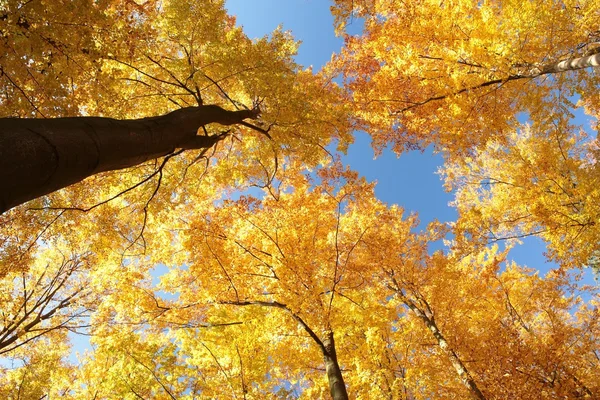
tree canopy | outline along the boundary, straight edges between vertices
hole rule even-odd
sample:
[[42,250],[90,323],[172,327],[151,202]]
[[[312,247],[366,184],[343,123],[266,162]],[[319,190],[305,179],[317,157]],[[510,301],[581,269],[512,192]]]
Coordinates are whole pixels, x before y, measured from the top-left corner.
[[[594,253],[599,243],[597,196],[598,181],[596,123],[599,113],[599,78],[595,68],[600,65],[600,37],[596,21],[600,13],[598,1],[462,1],[413,3],[390,1],[340,1],[333,8],[340,31],[350,17],[364,17],[365,27],[362,36],[346,36],[346,45],[333,66],[344,74],[347,85],[353,96],[353,120],[371,135],[376,149],[389,145],[397,152],[434,145],[448,160],[443,168],[448,190],[456,190],[456,206],[462,216],[456,226],[470,239],[481,237],[484,242],[538,234],[549,243],[550,254],[555,261],[572,266],[583,266]],[[578,126],[573,120],[575,108],[581,108],[594,120],[591,126]]]
[[[600,396],[600,318],[597,287],[581,284],[582,271],[600,255],[597,119],[600,112],[598,70],[600,63],[600,1],[463,1],[337,0],[332,3],[336,32],[344,38],[344,47],[318,72],[293,61],[299,43],[283,28],[252,41],[225,10],[224,0],[78,0],[74,1],[2,0],[0,6],[0,259],[0,397],[15,399],[65,398],[69,399],[300,398],[430,399],[434,398],[517,399],[594,398]],[[431,146],[445,158],[440,170],[459,214],[456,221],[420,227],[416,212],[378,200],[372,184],[339,160],[359,129],[370,135],[376,153],[388,146],[399,154]],[[528,235],[543,239],[556,266],[546,273],[511,261],[511,247]],[[357,18],[365,23],[359,35],[345,32],[346,25]],[[73,355],[73,343],[83,336],[90,342],[84,353]],[[573,116],[583,111],[590,117],[589,127]]]

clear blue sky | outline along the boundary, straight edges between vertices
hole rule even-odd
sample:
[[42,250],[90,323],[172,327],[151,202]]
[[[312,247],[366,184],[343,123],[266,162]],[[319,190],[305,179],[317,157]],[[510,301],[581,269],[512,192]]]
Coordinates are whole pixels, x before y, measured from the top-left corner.
[[[441,161],[441,157],[432,155],[430,151],[423,153],[417,152],[403,155],[399,159],[389,150],[375,160],[368,135],[358,132],[356,139],[343,161],[371,181],[377,181],[376,193],[379,199],[389,204],[397,204],[403,207],[407,213],[418,212],[422,222],[426,223],[436,218],[442,221],[449,221],[455,218],[455,211],[447,205],[452,200],[452,196],[444,192],[440,178],[435,173]],[[338,52],[343,43],[343,39],[335,37],[333,30],[333,19],[330,12],[331,1],[324,0],[226,0],[226,6],[230,14],[236,16],[238,25],[242,26],[246,34],[252,38],[267,35],[280,25],[286,30],[290,30],[295,38],[302,42],[300,46],[296,61],[304,66],[312,65],[316,71],[330,59],[333,52]],[[360,29],[360,24],[357,20],[355,30]]]

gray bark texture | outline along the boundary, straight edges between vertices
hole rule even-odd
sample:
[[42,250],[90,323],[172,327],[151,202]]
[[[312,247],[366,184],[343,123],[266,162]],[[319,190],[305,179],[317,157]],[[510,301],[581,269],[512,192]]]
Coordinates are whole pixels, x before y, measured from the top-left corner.
[[[587,56],[576,58],[566,60],[554,63],[547,64],[541,68],[540,74],[556,73],[576,70],[591,67],[596,67],[600,66],[600,53],[596,53]],[[596,51],[600,51],[599,47]]]
[[333,400],[347,400],[348,398],[346,387],[337,358],[333,333],[332,331],[328,332],[326,337],[323,341],[323,353],[331,396]]
[[439,346],[446,355],[457,373],[462,383],[469,391],[471,398],[478,400],[486,400],[486,398],[479,388],[469,372],[467,368],[460,358],[457,353],[449,344],[440,331],[434,320],[433,316],[421,309],[413,302],[406,298],[403,294],[399,293],[405,305],[406,305],[416,314],[418,318],[422,320],[436,340]]
[[18,205],[78,182],[97,173],[131,167],[171,153],[178,148],[209,148],[218,141],[218,136],[197,136],[198,127],[212,123],[231,125],[241,123],[244,119],[258,117],[259,110],[229,111],[215,105],[204,106],[185,108],[160,116],[131,120],[119,120],[101,117],[74,117],[43,119],[0,118],[0,214]]

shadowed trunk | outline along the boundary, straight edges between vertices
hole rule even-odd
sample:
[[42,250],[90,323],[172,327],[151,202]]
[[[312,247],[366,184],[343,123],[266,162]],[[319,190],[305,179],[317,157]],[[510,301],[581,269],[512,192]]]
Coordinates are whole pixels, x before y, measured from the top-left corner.
[[338,363],[333,333],[332,331],[326,333],[327,335],[323,341],[323,352],[326,369],[331,396],[333,400],[347,400],[348,396],[340,367]]
[[331,396],[333,400],[348,400],[348,396],[347,391],[340,367],[338,362],[334,339],[334,334],[331,330],[325,333],[325,337],[322,341],[317,335],[300,316],[295,313],[285,304],[277,302],[253,301],[224,301],[220,304],[229,304],[241,306],[248,306],[255,305],[279,308],[289,312],[292,317],[300,324],[319,347],[323,355],[326,368],[326,372]]
[[99,117],[73,117],[49,119],[34,119],[0,118],[0,214],[15,206],[78,182],[97,173],[131,167],[152,159],[170,154],[177,148],[209,148],[219,140],[220,136],[197,136],[198,127],[212,123],[231,125],[240,123],[247,118],[257,118],[259,110],[227,111],[213,104],[177,110],[165,115],[133,120],[121,120]]
[[[428,329],[433,335],[439,346],[446,355],[458,375],[461,382],[469,391],[471,398],[478,400],[486,400],[486,398],[481,391],[465,365],[456,352],[449,344],[440,331],[435,321],[431,312],[427,310],[423,310],[410,300],[400,291],[397,291],[404,304],[410,308],[415,313],[418,318],[422,320]],[[430,307],[426,304],[427,309]]]

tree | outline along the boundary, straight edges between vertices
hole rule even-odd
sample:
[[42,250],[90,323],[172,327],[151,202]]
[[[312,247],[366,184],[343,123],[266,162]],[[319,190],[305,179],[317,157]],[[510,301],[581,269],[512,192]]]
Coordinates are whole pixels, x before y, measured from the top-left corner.
[[[64,260],[56,270],[49,265],[41,268],[33,268],[6,282],[20,280],[22,285],[22,292],[15,292],[11,285],[3,289],[3,326],[0,332],[0,354],[10,353],[17,348],[38,337],[58,329],[75,330],[78,326],[77,320],[89,311],[84,307],[77,309],[73,304],[84,305],[86,279],[74,277],[80,272],[82,262],[78,260]],[[62,294],[70,284],[70,280],[74,281],[78,286]],[[65,311],[70,311],[65,315],[61,315]]]
[[[352,173],[340,170],[339,166],[319,174],[324,183],[312,190],[310,181],[293,173],[280,190],[294,187],[291,196],[281,192],[273,198],[259,202],[254,199],[244,199],[206,214],[206,221],[198,220],[188,238],[190,248],[194,248],[189,273],[177,279],[188,283],[181,297],[201,299],[227,306],[266,307],[281,314],[279,331],[305,331],[303,341],[308,340],[322,355],[332,399],[348,399],[339,357],[340,350],[348,346],[347,341],[356,334],[344,320],[352,319],[368,326],[375,325],[363,311],[373,312],[375,305],[367,307],[367,297],[363,293],[368,286],[369,268],[360,258],[364,237],[369,235],[375,224],[373,217],[385,209],[375,201],[371,187]],[[202,277],[206,272],[214,277],[209,284],[194,284],[206,281]],[[313,356],[308,353],[306,361],[301,360],[299,364],[315,363]],[[347,180],[340,188],[335,187],[341,177]],[[285,355],[277,360],[286,365]]]
[[[19,117],[34,115],[45,119],[2,118],[0,124],[2,198],[0,202],[0,213],[27,201],[75,183],[97,173],[132,167],[160,157],[178,155],[176,149],[208,150],[227,137],[254,132],[261,137],[253,138],[251,147],[263,152],[267,149],[275,158],[287,155],[287,147],[306,146],[305,154],[318,152],[333,138],[346,134],[334,89],[327,80],[300,70],[291,59],[296,47],[290,36],[278,31],[271,38],[252,43],[224,12],[222,1],[200,3],[147,1],[141,6],[130,0],[118,0],[98,3],[80,0],[74,22],[68,22],[70,7],[45,9],[43,3],[14,1],[6,4],[4,13],[6,58],[2,67],[6,101],[2,105],[4,115]],[[314,102],[299,101],[301,94],[312,87],[323,95]],[[233,131],[207,127],[212,124],[241,125]],[[310,133],[300,139],[291,127],[311,128]],[[337,114],[327,127],[322,121],[326,112]],[[243,121],[261,116],[260,127]],[[246,158],[267,162],[257,154],[248,154]],[[64,26],[60,33],[48,28],[53,24]],[[82,36],[80,43],[70,43],[68,37]],[[119,122],[109,117],[138,119]],[[123,28],[108,33],[108,26]],[[76,115],[102,115],[106,117],[80,117]]]
[[[123,0],[52,2],[6,0],[1,4],[0,25],[5,52],[0,52],[0,164],[2,178],[0,226],[0,349],[6,357],[0,365],[0,395],[7,398],[320,398],[428,399],[433,398],[596,398],[600,394],[598,289],[581,285],[573,267],[597,252],[596,150],[589,134],[575,136],[569,113],[578,97],[591,115],[598,115],[597,77],[590,67],[597,63],[597,2],[457,2],[336,1],[333,11],[339,26],[356,15],[366,22],[362,36],[347,36],[344,50],[322,71],[304,70],[292,60],[297,44],[280,28],[264,39],[249,41],[218,0],[144,1]],[[404,218],[402,209],[377,200],[372,185],[334,160],[332,142],[342,150],[353,140],[349,128],[363,128],[372,135],[376,150],[390,143],[398,152],[433,145],[444,154],[446,182],[456,193],[460,218],[450,227],[434,223],[419,232],[416,214]],[[545,274],[511,263],[509,248],[501,250],[489,242],[533,234],[544,236],[562,266]],[[76,334],[88,335],[90,348],[74,362],[69,343]],[[337,73],[344,73],[345,89],[332,82]],[[528,112],[529,127],[518,116]],[[43,157],[29,157],[34,146]],[[24,149],[14,137],[27,138]]]
[[[222,1],[192,2],[145,2],[141,7],[132,1],[82,2],[48,8],[42,2],[7,2],[4,15],[6,58],[2,63],[6,101],[1,102],[2,114],[13,117],[47,117],[43,119],[3,118],[2,144],[3,209],[106,169],[105,173],[90,176],[86,181],[0,215],[2,228],[1,272],[24,269],[41,241],[63,238],[79,249],[107,253],[136,254],[145,250],[156,226],[163,233],[173,216],[176,230],[183,207],[191,210],[225,188],[246,185],[264,186],[270,182],[284,159],[315,166],[328,155],[324,147],[337,137],[342,147],[351,141],[339,89],[325,76],[303,70],[291,60],[297,46],[289,34],[279,30],[253,43],[224,11]],[[257,117],[260,103],[260,119],[253,128],[247,122],[226,130],[205,122],[238,123],[246,117]],[[50,130],[57,153],[32,131]],[[38,147],[38,156],[31,157],[23,143]],[[32,141],[12,140],[15,134],[27,136]],[[79,224],[82,235],[71,231],[72,224]],[[320,94],[307,102],[305,92]],[[133,129],[141,136],[118,134]],[[69,41],[69,37],[81,37],[81,43]],[[105,153],[101,160],[96,159],[100,151]],[[22,52],[30,53],[28,62]],[[129,166],[128,170],[110,171]],[[111,118],[138,120],[117,121]],[[106,117],[77,117],[91,115]]]
[[596,194],[597,181],[595,139],[591,132],[595,124],[574,124],[572,110],[579,106],[596,121],[599,114],[597,68],[600,62],[596,21],[600,9],[596,1],[514,2],[510,1],[454,2],[441,6],[435,1],[412,5],[393,1],[340,1],[333,7],[340,33],[346,20],[356,17],[365,18],[365,32],[360,36],[346,36],[346,46],[333,66],[343,72],[355,106],[355,123],[369,131],[377,149],[390,143],[397,152],[434,145],[447,159],[443,170],[448,190],[457,190],[456,205],[460,213],[455,234],[486,243],[538,234],[549,243],[550,257],[568,267],[586,265],[598,245]]
[[3,358],[3,367],[0,373],[0,393],[7,398],[31,398],[52,395],[61,396],[68,391],[69,380],[73,377],[73,366],[64,361],[69,349],[66,339],[69,332],[85,333],[89,327],[88,322],[89,314],[93,312],[102,293],[93,290],[89,272],[89,263],[94,257],[76,257],[69,259],[55,251],[49,250],[44,254],[40,254],[39,260],[26,271],[9,273],[1,282],[2,286],[0,304],[0,353]]
[[149,160],[174,154],[177,149],[194,149],[207,150],[225,137],[225,133],[211,136],[197,136],[197,128],[213,123],[224,125],[240,124],[247,118],[256,118],[259,114],[259,109],[230,111],[214,105],[202,105],[198,107],[180,109],[161,117],[153,117],[135,120],[118,120],[94,117],[71,117],[48,120],[34,120],[5,119],[0,122],[2,143],[0,156],[4,163],[0,164],[3,197],[0,201],[0,213],[17,205],[81,181],[94,174],[136,166]]
[[402,220],[402,210],[377,202],[372,186],[337,166],[318,172],[320,184],[293,173],[277,196],[269,195],[261,199],[244,197],[198,215],[182,239],[190,252],[189,264],[169,271],[154,288],[141,277],[119,287],[112,298],[105,300],[98,317],[113,323],[94,323],[93,350],[82,361],[77,397],[127,395],[180,397],[184,393],[215,398],[245,398],[284,397],[291,393],[308,398],[325,397],[329,386],[332,398],[358,397],[419,399],[451,397],[485,399],[521,398],[594,397],[598,391],[596,350],[599,325],[597,309],[580,300],[569,276],[554,271],[544,277],[505,261],[506,254],[493,247],[466,257],[452,251],[429,253],[427,244],[444,234],[437,226],[422,234],[413,233],[415,216]]
[[572,117],[564,111],[560,117],[556,114],[511,136],[509,146],[500,146],[494,141],[477,153],[476,157],[460,166],[456,165],[447,166],[445,172],[457,191],[455,204],[462,217],[457,223],[457,230],[469,237],[484,243],[518,239],[536,235],[548,242],[548,256],[566,268],[587,266],[598,249],[600,234],[597,226],[598,208],[598,166],[595,161],[595,142],[584,133],[574,136],[567,120]]
[[570,109],[573,96],[578,95],[590,114],[597,115],[597,76],[587,68],[599,65],[596,26],[594,22],[598,15],[598,2],[555,1],[551,2],[530,1],[525,4],[516,1],[454,2],[440,6],[439,2],[429,1],[418,5],[395,1],[364,0],[358,1],[337,0],[333,9],[340,34],[349,18],[364,18],[364,32],[359,36],[345,36],[346,45],[334,66],[343,72],[355,104],[357,124],[368,128],[377,148],[389,144],[398,152],[433,144],[451,160],[459,159],[492,140],[505,144],[511,133],[520,128],[519,113],[526,113],[534,120],[539,120],[546,110]]

